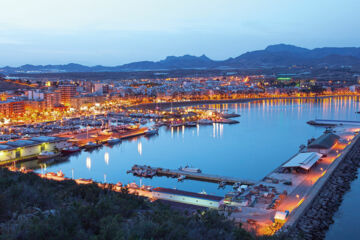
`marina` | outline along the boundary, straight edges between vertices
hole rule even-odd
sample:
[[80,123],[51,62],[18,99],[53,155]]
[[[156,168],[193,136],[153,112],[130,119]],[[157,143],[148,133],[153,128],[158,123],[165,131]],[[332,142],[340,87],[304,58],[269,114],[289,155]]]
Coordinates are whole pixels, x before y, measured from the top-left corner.
[[[67,176],[74,175],[76,179],[85,183],[90,179],[95,182],[110,183],[120,182],[125,183],[139,182],[139,178],[125,173],[135,165],[140,166],[167,166],[171,174],[166,175],[166,171],[162,172],[166,176],[176,176],[167,178],[140,178],[141,184],[152,185],[154,190],[158,187],[196,193],[205,192],[211,196],[221,196],[223,200],[211,205],[221,209],[227,205],[227,210],[234,211],[239,208],[231,199],[234,195],[228,194],[235,191],[244,194],[252,188],[261,194],[254,206],[250,200],[245,207],[243,200],[239,201],[241,213],[234,212],[234,217],[239,216],[238,220],[250,225],[262,223],[261,218],[255,219],[254,214],[260,216],[254,209],[263,209],[265,198],[261,195],[267,192],[271,192],[275,186],[277,190],[273,197],[277,196],[281,199],[281,194],[285,189],[292,200],[288,203],[282,202],[274,208],[280,208],[281,212],[289,211],[288,217],[292,217],[293,210],[304,201],[301,197],[297,198],[296,190],[305,195],[311,185],[304,188],[297,188],[298,184],[304,181],[304,175],[298,174],[290,182],[288,177],[279,180],[279,176],[286,173],[279,173],[278,170],[283,169],[282,165],[288,162],[287,167],[293,168],[295,163],[301,163],[306,168],[308,162],[313,169],[309,179],[314,182],[326,173],[325,164],[328,160],[323,160],[313,168],[311,164],[312,160],[307,161],[305,156],[300,159],[293,158],[299,150],[299,146],[307,144],[320,151],[319,145],[329,142],[315,141],[324,133],[325,127],[315,127],[305,123],[321,113],[323,118],[340,119],[332,113],[334,106],[325,99],[315,101],[304,101],[298,100],[288,101],[262,101],[250,103],[215,106],[241,113],[241,123],[237,125],[225,125],[214,123],[210,125],[199,125],[187,128],[183,127],[159,128],[158,134],[151,138],[143,137],[130,138],[114,146],[106,145],[91,152],[82,152],[78,155],[69,155],[70,161],[57,164],[46,164],[46,167],[34,168],[36,172],[56,172],[60,170]],[[253,179],[252,185],[247,188],[234,189],[231,184],[219,189],[219,181],[224,176],[230,176],[234,183],[247,179]],[[340,102],[351,106],[348,112],[342,112],[342,118],[353,119],[355,106],[351,100],[339,98],[337,108],[341,106]],[[336,149],[348,145],[350,135],[344,132],[337,146],[330,145]],[[208,172],[216,173],[217,180],[199,181],[193,181],[200,176],[207,176]],[[202,170],[186,171],[178,170],[179,166],[183,165],[188,162]],[[273,221],[277,211],[273,209],[263,211],[268,221]],[[288,111],[293,124],[287,125],[280,115],[282,111]],[[222,149],[231,153],[231,158],[215,152],[220,143]],[[169,193],[161,193],[159,198],[169,201],[170,195],[175,199],[175,195],[169,189]],[[264,131],[277,136],[278,141],[273,141],[269,138],[264,137]],[[193,198],[184,197],[186,204],[196,204]],[[19,166],[37,166],[32,161],[19,164]],[[269,121],[265,122],[256,121],[256,117],[260,118],[265,115]],[[336,150],[329,155],[327,159],[334,159],[338,154]],[[232,136],[234,135],[241,138],[241,142],[235,142]],[[189,154],[185,149],[197,149]],[[255,146],[262,151],[251,151]],[[235,155],[239,164],[232,161]],[[285,149],[283,139],[287,139]],[[270,195],[267,206],[271,204]],[[283,124],[273,125],[278,121]],[[167,161],[171,155],[172,161]],[[307,113],[307,108],[312,110]],[[250,219],[251,224],[245,219]],[[342,134],[341,131],[334,134]],[[256,161],[251,160],[255,156]],[[302,113],[300,118],[299,111]]]
[[168,169],[156,167],[134,165],[131,170],[127,171],[127,173],[131,173],[136,176],[147,178],[151,178],[155,176],[164,176],[173,178],[177,178],[178,181],[182,181],[186,179],[215,183],[219,184],[219,188],[222,188],[228,185],[240,187],[242,185],[248,185],[246,186],[254,185],[254,182],[246,180],[238,179],[239,178],[221,176],[202,173],[198,171],[187,171],[182,168],[176,169]]

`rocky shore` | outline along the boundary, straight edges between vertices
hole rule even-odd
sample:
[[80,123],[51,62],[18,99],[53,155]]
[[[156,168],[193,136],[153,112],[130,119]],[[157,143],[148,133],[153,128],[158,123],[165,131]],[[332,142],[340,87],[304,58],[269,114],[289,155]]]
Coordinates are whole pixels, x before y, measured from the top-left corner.
[[338,209],[342,202],[343,196],[349,189],[352,181],[357,178],[358,168],[360,165],[360,141],[356,141],[343,160],[335,170],[322,188],[321,192],[319,193],[305,213],[298,221],[294,228],[289,231],[289,239],[324,239],[327,231],[333,222],[333,216]]

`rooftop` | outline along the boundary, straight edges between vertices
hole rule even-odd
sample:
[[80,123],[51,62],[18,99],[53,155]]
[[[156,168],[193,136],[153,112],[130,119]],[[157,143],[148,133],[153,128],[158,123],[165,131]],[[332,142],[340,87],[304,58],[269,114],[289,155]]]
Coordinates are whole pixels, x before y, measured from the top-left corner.
[[332,148],[340,138],[339,136],[332,133],[328,133],[322,135],[318,138],[308,145],[308,148],[313,148],[328,149]]
[[197,193],[185,191],[174,189],[164,188],[159,187],[152,189],[153,192],[157,192],[171,194],[179,195],[183,196],[187,196],[191,197],[204,199],[209,200],[219,201],[223,199],[222,197],[210,195]]
[[288,168],[294,167],[298,167],[307,170],[309,170],[322,156],[323,155],[315,152],[307,152],[305,153],[299,153],[288,161],[288,162],[283,165],[283,167]]

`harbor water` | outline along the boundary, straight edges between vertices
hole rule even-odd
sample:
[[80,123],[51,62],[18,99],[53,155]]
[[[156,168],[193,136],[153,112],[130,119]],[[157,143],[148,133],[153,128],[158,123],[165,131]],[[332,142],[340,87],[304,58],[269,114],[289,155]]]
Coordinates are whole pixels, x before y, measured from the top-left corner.
[[[175,169],[188,164],[201,169],[204,173],[235,177],[255,181],[259,180],[297,152],[301,144],[306,144],[308,139],[320,136],[325,129],[321,127],[316,127],[306,124],[308,120],[321,119],[360,120],[360,114],[355,114],[359,110],[359,99],[355,97],[334,97],[336,98],[310,99],[263,100],[251,102],[201,106],[213,109],[238,113],[242,116],[235,119],[241,123],[231,125],[217,124],[200,126],[189,128],[182,127],[170,129],[162,126],[158,134],[149,138],[140,137],[124,141],[112,147],[106,146],[92,152],[83,151],[77,155],[73,155],[59,163],[40,163],[36,160],[23,163],[27,167],[36,168],[38,172],[55,172],[61,170],[67,177],[82,178],[91,178],[99,182],[124,183],[136,182],[157,187],[164,187],[199,192],[205,191],[209,194],[222,196],[232,188],[218,189],[217,184],[186,180],[178,183],[176,178],[155,177],[151,179],[140,179],[125,172],[135,164]],[[360,213],[355,204],[360,200],[360,191],[355,189],[345,195],[345,200],[335,218],[335,223],[331,228],[328,234],[328,239],[339,239],[341,233],[346,231],[353,237],[358,229],[351,224],[357,222]],[[358,180],[351,186],[359,186]]]

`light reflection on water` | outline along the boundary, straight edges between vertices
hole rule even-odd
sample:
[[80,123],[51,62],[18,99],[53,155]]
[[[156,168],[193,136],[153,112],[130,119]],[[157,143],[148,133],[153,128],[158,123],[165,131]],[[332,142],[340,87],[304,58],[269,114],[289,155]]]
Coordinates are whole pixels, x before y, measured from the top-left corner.
[[[360,119],[359,115],[354,113],[359,110],[359,103],[356,98],[344,97],[345,98],[308,99],[269,100],[241,103],[201,105],[207,108],[239,113],[241,117],[235,119],[241,123],[230,125],[218,124],[197,126],[196,128],[181,128],[180,134],[180,127],[170,129],[163,127],[159,130],[159,135],[150,138],[142,137],[125,141],[112,147],[106,146],[91,152],[84,152],[70,157],[68,161],[48,166],[47,171],[55,172],[61,169],[66,176],[71,177],[73,168],[75,178],[92,178],[97,181],[103,182],[106,174],[106,180],[113,183],[120,182],[124,183],[135,182],[139,183],[139,179],[125,173],[135,164],[148,165],[156,167],[175,168],[189,164],[199,168],[205,173],[236,177],[252,180],[259,180],[294,154],[301,144],[305,144],[309,138],[320,136],[324,129],[311,126],[305,122],[317,118],[342,119]],[[229,187],[225,190],[218,190],[216,184],[185,180],[179,184],[176,179],[160,178],[156,177],[152,179],[143,179],[143,183],[149,185],[182,189],[199,192],[203,190],[210,194],[222,195],[231,188]],[[25,164],[35,166],[37,161]]]

